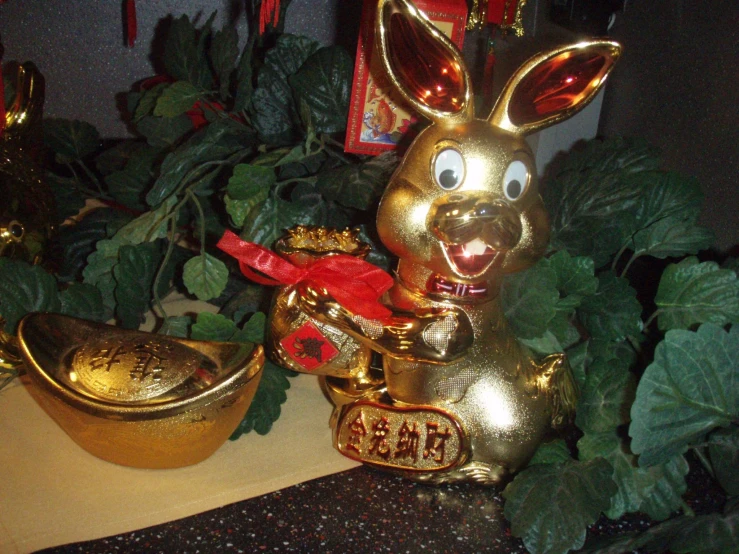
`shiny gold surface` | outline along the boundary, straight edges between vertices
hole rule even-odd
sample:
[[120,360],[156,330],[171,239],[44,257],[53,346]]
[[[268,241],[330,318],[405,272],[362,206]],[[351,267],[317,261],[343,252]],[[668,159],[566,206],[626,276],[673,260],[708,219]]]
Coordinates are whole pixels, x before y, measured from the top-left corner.
[[54,314],[31,314],[21,321],[18,334],[21,352],[31,381],[30,393],[80,447],[101,458],[122,465],[144,468],[171,468],[194,464],[210,456],[230,435],[243,418],[257,388],[263,366],[262,347],[246,344],[201,342],[128,330]]
[[41,261],[44,249],[53,234],[54,206],[53,197],[30,153],[32,149],[31,130],[40,118],[44,96],[43,78],[33,64],[27,63],[16,67],[16,96],[6,115],[6,127],[0,139],[0,226],[0,256],[11,257],[33,263]]
[[[288,304],[300,316],[334,328],[383,356],[384,383],[372,382],[361,385],[339,375],[324,379],[328,394],[336,406],[331,422],[338,451],[355,459],[431,483],[467,480],[487,485],[497,485],[526,464],[550,429],[571,420],[578,393],[564,353],[538,360],[515,338],[506,321],[497,295],[503,275],[531,267],[543,254],[549,241],[549,222],[539,191],[533,155],[523,136],[574,114],[594,97],[621,51],[617,44],[606,41],[588,41],[544,53],[529,60],[510,80],[488,119],[474,119],[468,77],[458,51],[430,29],[428,23],[409,0],[378,0],[377,36],[384,66],[396,88],[433,123],[418,135],[386,188],[378,209],[377,230],[384,245],[399,258],[396,283],[383,300],[392,310],[392,316],[382,321],[368,320],[346,310],[324,290],[306,283],[295,286]],[[400,445],[406,439],[423,440],[419,433],[430,422],[455,432],[460,450],[438,467],[422,456],[406,457]],[[424,84],[437,70],[456,65],[463,76],[463,109],[437,109],[425,99]],[[412,58],[392,54],[394,49],[408,45],[396,35],[401,28],[425,33],[415,58],[432,51],[426,60],[429,70],[401,66]],[[434,49],[425,47],[430,39],[438,42]],[[398,18],[411,20],[401,25]]]
[[302,265],[319,257],[338,254],[347,254],[364,259],[370,251],[370,246],[358,239],[359,229],[348,229],[340,230],[324,227],[299,225],[287,230],[287,235],[279,239],[274,247],[277,252],[297,265]]
[[[383,66],[393,86],[415,110],[433,121],[458,122],[464,121],[472,117],[474,108],[470,84],[470,78],[461,54],[452,41],[439,31],[413,3],[407,0],[380,0],[378,4],[376,20],[376,43]],[[428,99],[433,97],[435,91],[419,88],[419,83],[414,81],[403,81],[400,77],[402,72],[411,73],[433,71],[439,80],[437,87],[446,85],[445,76],[451,73],[458,77],[461,87],[461,95],[455,96],[450,108],[447,103],[429,103]],[[408,48],[398,48],[393,55],[389,43],[389,37],[392,28],[395,32],[396,40],[403,39],[397,32],[401,29],[411,29],[424,41],[427,51],[434,56],[434,64],[415,63],[402,69],[397,66],[398,61],[395,55],[401,56],[414,54],[422,50],[421,45],[412,45]],[[402,27],[398,24],[402,21],[408,24]],[[414,95],[414,90],[420,93]]]
[[[502,31],[512,31],[515,36],[520,37],[524,36],[523,19],[522,12],[528,0],[518,0],[515,13],[513,16],[513,20],[510,24],[504,23],[499,26]],[[507,21],[509,10],[509,0],[506,4],[504,11],[504,17]]]
[[[372,353],[369,348],[327,322],[319,321],[300,310],[301,301],[296,286],[286,286],[278,289],[275,294],[268,324],[268,333],[266,347],[269,357],[284,367],[300,372],[346,378],[353,377],[362,381],[368,375]],[[300,225],[288,230],[287,234],[276,242],[275,249],[280,255],[299,267],[305,267],[322,257],[340,254],[349,255],[364,259],[370,251],[369,245],[358,238],[359,229],[338,230],[322,227]],[[305,356],[296,356],[285,339],[296,333],[306,325],[313,326],[327,343],[339,352],[333,357],[307,367]]]
[[335,447],[347,457],[381,468],[414,472],[440,472],[463,463],[467,451],[465,434],[456,419],[442,409],[428,407],[402,407],[363,400],[344,406],[336,424],[334,437]]

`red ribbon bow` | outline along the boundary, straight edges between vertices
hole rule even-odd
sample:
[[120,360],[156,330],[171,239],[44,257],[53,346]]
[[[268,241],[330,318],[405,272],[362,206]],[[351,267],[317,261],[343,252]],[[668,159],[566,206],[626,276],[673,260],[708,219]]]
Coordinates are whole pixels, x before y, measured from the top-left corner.
[[[251,280],[264,285],[292,285],[308,281],[327,290],[337,301],[353,313],[372,319],[384,319],[390,315],[391,311],[379,302],[379,298],[393,285],[393,278],[383,270],[361,259],[348,255],[333,255],[320,258],[308,267],[301,268],[294,265],[263,246],[241,240],[237,235],[227,230],[216,246],[220,249],[238,260],[242,273]],[[252,268],[271,277],[271,279],[255,273]]]

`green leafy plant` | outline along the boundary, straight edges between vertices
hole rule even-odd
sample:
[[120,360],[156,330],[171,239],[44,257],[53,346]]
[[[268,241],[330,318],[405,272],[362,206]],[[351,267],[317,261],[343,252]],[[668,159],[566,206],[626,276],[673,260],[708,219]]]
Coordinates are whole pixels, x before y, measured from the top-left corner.
[[[0,260],[0,311],[7,332],[14,333],[20,318],[29,311],[54,311],[101,321],[111,320],[125,328],[137,328],[152,307],[159,319],[157,332],[203,339],[262,341],[270,291],[250,284],[241,276],[237,266],[212,246],[228,227],[248,240],[269,246],[293,225],[361,226],[372,221],[371,211],[398,159],[392,154],[371,158],[345,155],[339,138],[346,125],[354,62],[345,50],[273,29],[261,36],[254,25],[242,50],[235,28],[214,29],[212,16],[200,26],[184,16],[172,20],[165,42],[163,63],[166,73],[140,83],[128,95],[129,117],[137,137],[105,148],[96,129],[86,122],[57,119],[44,120],[44,142],[53,156],[46,176],[56,194],[60,224],[58,270],[53,274],[9,260]],[[253,429],[267,434],[285,399],[289,372],[268,363],[255,402],[235,436]],[[201,313],[197,319],[169,316],[163,298],[173,290],[222,307],[219,321]],[[64,221],[78,213],[92,199],[100,206],[76,221]]]
[[[663,551],[730,552],[736,540],[739,444],[739,331],[739,285],[736,259],[721,265],[694,257],[712,244],[712,233],[696,223],[702,197],[696,181],[661,169],[658,155],[644,143],[615,138],[591,142],[569,156],[544,189],[553,230],[549,254],[530,270],[507,278],[500,294],[507,317],[520,340],[537,353],[567,352],[581,393],[574,427],[567,437],[542,445],[533,460],[504,490],[506,516],[531,553],[557,553],[582,548],[617,552],[640,547]],[[61,225],[56,270],[52,273],[12,260],[0,259],[0,313],[10,334],[25,313],[38,310],[54,311],[135,328],[151,308],[159,317],[159,333],[209,340],[263,342],[269,290],[247,283],[231,260],[223,258],[212,245],[229,227],[248,240],[268,245],[294,224],[362,226],[372,230],[373,208],[398,159],[392,154],[369,158],[345,156],[337,135],[344,131],[352,72],[351,58],[342,49],[273,30],[262,38],[254,28],[243,50],[233,28],[214,30],[210,19],[200,26],[183,17],[171,21],[163,59],[166,74],[142,83],[128,94],[129,116],[138,138],[104,146],[95,128],[83,121],[45,120],[44,139],[54,158],[47,175],[58,199],[60,224],[94,198],[100,206],[76,221]],[[286,399],[290,372],[268,362],[254,402],[233,438],[249,432],[268,433]],[[695,517],[683,499],[689,467],[686,454],[700,461],[730,497],[724,512]],[[586,544],[587,527],[603,514],[613,519],[638,511],[657,521],[673,518],[642,534]],[[174,290],[217,305],[219,314],[199,313],[196,318],[168,315],[163,298]],[[370,261],[388,267],[388,257],[378,248]]]
[[701,262],[693,255],[710,246],[713,235],[695,222],[701,207],[701,192],[695,180],[661,169],[657,153],[642,143],[618,138],[588,142],[582,150],[571,153],[547,185],[545,197],[552,219],[551,252],[529,271],[507,277],[502,294],[503,307],[521,341],[540,354],[566,351],[581,391],[574,428],[567,443],[561,440],[541,446],[528,468],[519,473],[504,491],[506,516],[531,553],[561,553],[584,547],[587,529],[602,513],[614,520],[629,512],[641,512],[656,521],[676,517],[642,535],[610,540],[607,551],[620,552],[643,547],[651,551],[700,552],[735,552],[737,540],[735,501],[729,500],[725,513],[696,517],[683,499],[689,467],[685,454],[696,457],[730,497],[737,494],[736,462],[739,458],[739,336],[735,323],[739,322],[739,283],[732,259],[723,267],[712,261]]

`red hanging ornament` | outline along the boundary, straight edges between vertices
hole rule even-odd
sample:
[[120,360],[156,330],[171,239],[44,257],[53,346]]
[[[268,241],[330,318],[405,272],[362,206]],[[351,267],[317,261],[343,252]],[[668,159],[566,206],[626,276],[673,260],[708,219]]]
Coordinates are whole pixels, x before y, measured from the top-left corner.
[[136,5],[135,0],[126,0],[126,34],[128,47],[133,47],[137,36],[137,28]]
[[263,0],[260,9],[259,34],[263,35],[268,24],[274,27],[278,24],[280,11],[280,0]]

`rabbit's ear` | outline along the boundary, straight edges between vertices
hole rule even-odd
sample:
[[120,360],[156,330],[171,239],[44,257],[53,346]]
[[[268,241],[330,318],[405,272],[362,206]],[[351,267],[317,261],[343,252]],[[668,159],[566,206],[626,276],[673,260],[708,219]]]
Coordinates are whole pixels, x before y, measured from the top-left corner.
[[376,41],[384,69],[393,85],[415,110],[435,122],[442,123],[457,123],[473,119],[473,101],[469,77],[461,54],[454,44],[428,20],[426,16],[409,0],[379,0],[376,18]]
[[17,66],[17,78],[15,86],[16,94],[13,102],[6,112],[5,130],[10,133],[20,134],[40,117],[44,100],[44,79],[33,63],[27,62]]
[[592,40],[564,47],[537,55],[526,62],[509,80],[488,119],[493,125],[518,135],[524,135],[540,130],[572,116],[587,105],[601,88],[621,53],[621,46],[615,42],[603,40]]

